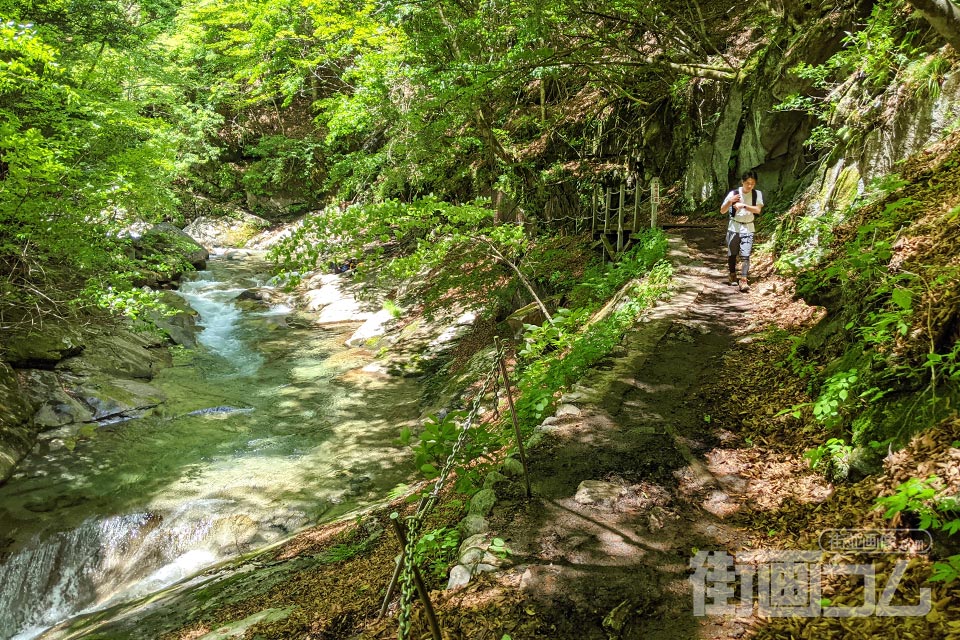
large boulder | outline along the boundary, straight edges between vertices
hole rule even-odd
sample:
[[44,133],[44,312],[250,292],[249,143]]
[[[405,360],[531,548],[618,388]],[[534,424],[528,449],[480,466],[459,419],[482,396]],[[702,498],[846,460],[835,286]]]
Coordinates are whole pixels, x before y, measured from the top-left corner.
[[185,271],[205,268],[210,254],[204,247],[173,224],[164,222],[156,224],[135,223],[125,229],[119,236],[130,241],[130,256],[138,261],[139,277],[133,282],[137,286],[144,286],[156,289],[175,287]]
[[185,228],[184,232],[207,248],[236,248],[243,247],[253,238],[269,227],[271,223],[266,219],[250,214],[238,212],[231,216],[214,218],[202,216],[196,219]]
[[870,130],[860,147],[850,150],[852,156],[858,152],[857,165],[865,183],[896,171],[899,162],[940,139],[954,127],[960,115],[960,71],[953,71],[944,76],[941,88],[938,92],[927,95],[914,95],[900,87],[891,87],[886,98],[886,103],[877,107],[884,110],[882,124]]
[[93,410],[93,419],[97,421],[134,417],[149,409],[157,406],[167,400],[164,393],[147,383],[123,378],[97,378],[87,380],[75,390],[85,404]]
[[39,430],[51,429],[66,425],[86,422],[93,419],[93,412],[89,406],[67,393],[63,382],[56,372],[33,369],[24,372],[23,394],[37,409],[34,415],[34,423]]
[[205,269],[206,262],[209,258],[209,252],[189,234],[169,223],[164,222],[151,226],[135,243],[144,254],[156,254],[170,257],[175,256],[181,258],[197,269]]
[[394,315],[390,310],[384,309],[374,314],[363,323],[346,342],[347,346],[354,347],[364,346],[373,342],[387,334],[388,330],[395,321]]
[[380,309],[369,303],[361,302],[358,298],[359,286],[343,275],[333,274],[319,274],[309,279],[305,284],[305,291],[302,295],[307,311],[318,312],[317,324],[334,324],[356,322],[366,322],[375,316]]
[[84,352],[76,357],[67,358],[57,366],[57,371],[83,377],[100,374],[111,377],[148,380],[152,378],[159,369],[169,366],[171,358],[166,347],[168,343],[163,337],[155,333],[145,332],[137,332],[121,327],[104,327],[101,331],[89,336],[86,340]]
[[110,327],[86,336],[82,353],[66,358],[47,369],[29,368],[21,371],[22,382],[19,393],[30,408],[34,425],[41,430],[85,423],[120,416],[130,416],[163,402],[165,398],[161,392],[147,383],[159,369],[171,364],[166,342],[149,333],[137,333],[122,327]]
[[156,332],[137,332],[123,326],[107,324],[94,328],[89,324],[83,334],[71,327],[46,323],[41,330],[14,335],[3,335],[8,362],[0,362],[0,483],[8,477],[17,463],[34,447],[39,431],[78,428],[84,424],[132,417],[165,401],[164,394],[148,383],[159,369],[169,365],[171,360],[167,340]]

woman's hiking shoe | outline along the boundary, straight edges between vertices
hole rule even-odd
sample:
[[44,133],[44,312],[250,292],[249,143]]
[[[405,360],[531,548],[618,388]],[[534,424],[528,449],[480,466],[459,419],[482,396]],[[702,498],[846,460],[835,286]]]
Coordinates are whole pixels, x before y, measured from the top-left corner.
[[734,272],[730,272],[728,277],[728,281],[727,284],[732,286],[736,286],[738,285],[738,281],[737,274]]
[[748,280],[745,278],[741,278],[739,281],[739,290],[742,292],[747,292],[751,289]]

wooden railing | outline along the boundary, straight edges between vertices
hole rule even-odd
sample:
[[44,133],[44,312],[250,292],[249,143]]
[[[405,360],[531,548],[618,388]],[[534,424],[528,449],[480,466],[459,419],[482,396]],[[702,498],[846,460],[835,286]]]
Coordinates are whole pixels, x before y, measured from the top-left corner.
[[543,211],[543,219],[549,226],[571,228],[576,234],[589,232],[602,243],[612,260],[629,247],[633,234],[649,227],[657,227],[657,212],[660,203],[658,178],[654,178],[649,185],[639,185],[637,181],[623,181],[615,185],[588,185],[579,187],[589,191],[586,207],[576,190],[568,190],[548,200]]
[[[632,234],[645,228],[657,226],[657,212],[660,203],[659,180],[655,177],[647,189],[639,186],[630,187],[626,182],[621,182],[618,187],[608,186],[603,190],[594,190],[591,199],[591,230],[594,236],[599,235],[611,257],[615,259],[617,255],[628,247]],[[611,235],[616,235],[616,246],[609,240]],[[647,219],[647,212],[649,212],[649,225]]]

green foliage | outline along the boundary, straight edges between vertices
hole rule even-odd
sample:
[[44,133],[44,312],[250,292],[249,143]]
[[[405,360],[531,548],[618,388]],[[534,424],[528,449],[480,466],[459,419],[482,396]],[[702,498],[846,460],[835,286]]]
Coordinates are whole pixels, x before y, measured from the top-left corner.
[[417,542],[415,549],[418,564],[427,566],[434,578],[439,580],[445,577],[451,563],[455,559],[460,541],[460,534],[456,527],[442,527],[424,533]]
[[[581,377],[588,368],[608,353],[645,308],[651,306],[666,290],[672,271],[668,263],[656,261],[664,256],[666,248],[663,232],[649,232],[639,249],[631,254],[626,265],[607,265],[602,278],[599,270],[591,282],[604,286],[592,286],[589,290],[590,306],[572,310],[560,309],[542,326],[527,325],[524,346],[520,349],[517,385],[520,395],[516,402],[518,417],[523,427],[530,428],[553,408],[556,393]],[[475,424],[464,435],[462,424],[466,413],[460,411],[428,417],[417,435],[408,427],[401,431],[400,444],[412,444],[418,469],[429,478],[437,477],[461,435],[467,436],[462,458],[454,461],[459,490],[468,492],[478,485],[493,451],[513,445],[511,433],[495,425]],[[644,266],[648,269],[646,277],[636,283],[614,312],[599,322],[587,323],[593,311],[601,301],[594,292],[598,290],[612,292],[623,282],[637,277]],[[503,225],[487,231],[498,247],[523,246],[524,242],[515,225]]]
[[813,405],[813,414],[816,419],[828,426],[836,426],[844,406],[852,399],[858,378],[857,368],[846,371],[840,372],[830,377],[824,382],[819,396]]
[[960,382],[960,342],[957,342],[948,353],[927,352],[924,366],[930,369],[932,379],[948,380],[954,382]]
[[540,326],[525,324],[526,331],[523,338],[524,346],[519,350],[518,355],[525,360],[530,361],[541,358],[547,351],[556,349],[558,345],[566,344],[588,318],[590,310],[585,308],[574,312],[569,309],[561,308],[554,313],[552,322],[545,322]]
[[865,74],[865,83],[867,87],[875,88],[884,87],[898,70],[919,53],[916,46],[917,31],[904,31],[906,15],[903,10],[905,3],[901,0],[885,0],[876,4],[863,28],[847,35],[844,41],[844,48],[828,61],[828,66],[844,74],[859,70]]
[[645,231],[638,242],[614,263],[603,263],[599,261],[589,265],[584,275],[569,295],[570,306],[590,308],[598,302],[608,299],[627,282],[646,273],[666,254],[667,242],[666,234],[658,229]]
[[505,558],[513,552],[507,547],[505,542],[502,538],[496,537],[491,540],[488,550],[491,553],[501,558]]
[[[468,414],[463,411],[451,411],[441,416],[436,414],[429,416],[424,422],[414,442],[412,429],[406,428],[401,430],[399,443],[412,446],[416,464],[421,473],[428,479],[435,479],[447,462],[464,428],[463,423]],[[490,454],[502,446],[500,435],[495,426],[485,423],[475,422],[469,428],[464,445],[460,451],[460,458],[453,460],[457,478],[456,486],[459,491],[467,493],[480,483],[479,479],[492,461]]]
[[809,461],[811,468],[821,472],[834,479],[842,479],[847,477],[849,470],[849,460],[853,448],[841,439],[831,438],[821,445],[805,452],[804,457]]
[[125,288],[116,289],[109,285],[104,288],[90,284],[87,293],[91,299],[95,299],[98,306],[119,315],[124,315],[134,320],[143,318],[146,313],[152,310],[168,316],[173,313],[169,306],[161,302],[159,292],[134,288]]
[[315,268],[319,264],[355,261],[360,274],[376,273],[378,277],[392,281],[416,278],[418,302],[425,303],[428,315],[448,304],[447,296],[455,290],[459,304],[492,315],[512,297],[518,285],[516,273],[530,243],[521,224],[492,225],[493,212],[483,200],[455,205],[430,196],[410,202],[391,200],[342,208],[331,207],[303,219],[300,227],[273,248],[271,257],[279,263],[283,276],[295,283],[299,273]]
[[[125,255],[123,243],[115,241],[120,229],[136,221],[175,217],[177,202],[173,182],[203,147],[192,111],[183,108],[175,73],[166,66],[161,42],[172,25],[177,3],[160,0],[135,3],[51,0],[41,3],[12,1],[0,30],[0,150],[5,172],[0,185],[0,268],[6,277],[0,314],[6,327],[38,322],[47,314],[63,315],[91,302],[129,309],[137,293],[124,294],[133,279],[122,272],[137,267]],[[146,269],[177,268],[158,258]],[[126,295],[128,303],[117,303]]]
[[[922,479],[914,477],[899,485],[893,495],[879,497],[876,502],[876,507],[884,510],[884,518],[891,518],[900,513],[907,513],[917,517],[919,528],[940,530],[949,535],[953,535],[960,531],[960,502],[955,495],[944,495],[943,484],[939,477],[932,475]],[[950,583],[960,578],[960,555],[955,555],[945,558],[946,562],[934,564],[932,574],[928,581]]]
[[909,63],[904,73],[906,85],[914,88],[914,95],[919,98],[928,97],[934,99],[939,97],[944,79],[951,66],[949,61],[938,52],[919,59],[913,60]]
[[[887,268],[891,257],[895,231],[908,222],[916,201],[908,196],[887,203],[878,215],[867,220],[857,227],[855,236],[847,241],[842,248],[842,253],[824,266],[801,275],[797,292],[805,296],[821,288],[836,287],[845,293],[859,291],[869,282],[875,299],[884,296],[889,297],[911,277],[907,274],[891,274]],[[874,182],[864,198],[854,203],[842,217],[847,216],[870,203],[878,201],[902,187],[904,183],[894,174]],[[906,293],[902,291],[896,295],[901,302]],[[906,312],[902,305],[894,304],[898,308]]]
[[[344,208],[332,206],[303,218],[298,228],[271,250],[271,258],[278,263],[282,271],[291,274],[313,269],[326,260],[341,262],[352,259],[383,266],[391,276],[405,277],[436,266],[445,260],[449,252],[470,243],[472,233],[477,234],[492,217],[492,211],[481,201],[463,205],[454,205],[430,196],[408,203],[392,199],[377,203],[352,205]],[[522,233],[518,236],[516,227],[508,229],[502,227],[495,231],[501,237],[511,236],[512,241],[522,242]],[[385,252],[402,244],[406,250],[402,254],[387,256]]]
[[356,541],[337,544],[323,551],[316,556],[317,560],[323,564],[333,564],[346,561],[363,554],[367,552],[373,548],[374,544],[382,534],[383,529],[375,529],[365,538]]
[[519,354],[521,358],[517,384],[522,396],[516,404],[518,416],[522,425],[531,426],[538,423],[553,410],[557,393],[582,377],[588,368],[610,352],[643,310],[652,305],[666,290],[672,271],[668,263],[659,262],[652,268],[644,281],[635,285],[624,303],[607,318],[584,327],[583,322],[589,315],[589,311],[584,309],[558,313],[553,323],[547,322],[542,327],[528,327],[524,348]]
[[319,185],[320,180],[316,173],[322,165],[324,148],[321,142],[307,138],[295,139],[280,135],[260,137],[256,144],[245,149],[245,153],[256,159],[244,171],[241,181],[246,190],[256,194],[268,194],[279,189],[290,189],[304,186]]
[[818,151],[828,151],[870,129],[873,115],[864,118],[860,112],[870,109],[846,106],[844,114],[838,112],[842,102],[852,95],[858,105],[861,93],[866,99],[882,91],[900,74],[907,85],[915,87],[915,94],[937,96],[949,63],[938,54],[929,54],[921,42],[920,32],[913,27],[904,0],[884,0],[874,4],[870,15],[861,28],[848,32],[843,41],[843,48],[822,64],[813,65],[803,62],[791,69],[793,75],[810,83],[814,95],[793,94],[784,99],[774,110],[806,111],[819,122],[805,142],[806,146]]
[[924,479],[912,478],[898,486],[895,493],[890,496],[882,496],[877,499],[876,507],[884,509],[884,518],[890,518],[903,511],[916,515],[919,519],[919,527],[925,529],[932,528],[946,530],[950,535],[960,529],[960,518],[951,518],[960,507],[955,496],[942,496],[942,481],[936,476],[931,475]]
[[596,260],[596,255],[582,236],[556,235],[542,235],[530,239],[523,255],[523,266],[530,280],[539,290],[552,294],[569,292],[585,277],[585,267],[592,261]]
[[389,299],[385,299],[383,303],[383,308],[390,314],[392,318],[396,319],[402,317],[403,311],[394,301]]
[[948,585],[960,578],[960,554],[946,557],[946,562],[942,563],[938,562],[933,564],[933,572],[929,580],[931,582],[943,582]]

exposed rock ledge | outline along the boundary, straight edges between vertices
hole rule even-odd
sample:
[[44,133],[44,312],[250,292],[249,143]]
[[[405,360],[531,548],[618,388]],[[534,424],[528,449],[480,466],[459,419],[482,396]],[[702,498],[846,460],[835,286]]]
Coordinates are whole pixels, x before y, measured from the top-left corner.
[[87,424],[131,417],[164,401],[164,395],[148,383],[159,369],[169,365],[169,355],[166,340],[120,327],[101,327],[81,335],[74,330],[47,324],[42,333],[29,335],[11,344],[7,354],[10,364],[0,362],[0,482],[9,477],[18,462],[37,445],[38,434],[51,429],[62,429],[59,435],[67,435]]

